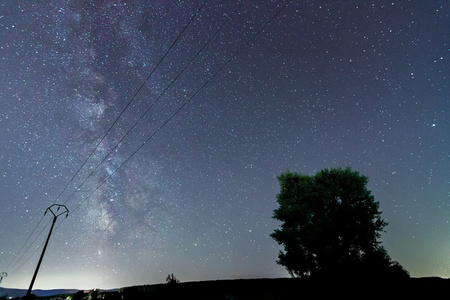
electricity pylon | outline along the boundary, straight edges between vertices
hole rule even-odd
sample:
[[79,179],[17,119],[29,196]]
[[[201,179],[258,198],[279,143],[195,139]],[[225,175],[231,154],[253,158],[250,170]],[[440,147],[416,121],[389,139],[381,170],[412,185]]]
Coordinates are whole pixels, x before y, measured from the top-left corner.
[[[33,285],[35,280],[46,249],[55,223],[57,219],[60,215],[66,214],[66,218],[68,216],[68,212],[69,212],[66,206],[58,204],[54,204],[49,207],[45,210],[44,216],[49,210],[53,215],[53,220],[51,228],[46,241],[41,255],[36,269],[29,287],[26,297],[27,298],[30,296]],[[59,210],[62,208],[61,212]],[[56,211],[53,210],[56,208]]]
[[3,279],[4,278],[8,276],[9,275],[5,272],[0,272],[0,284]]

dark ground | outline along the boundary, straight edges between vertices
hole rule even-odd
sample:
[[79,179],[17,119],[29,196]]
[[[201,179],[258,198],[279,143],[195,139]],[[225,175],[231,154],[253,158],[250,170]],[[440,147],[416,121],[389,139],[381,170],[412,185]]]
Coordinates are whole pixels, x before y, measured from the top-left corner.
[[[311,299],[344,298],[349,299],[389,299],[393,298],[406,299],[439,299],[450,295],[450,280],[436,277],[412,278],[402,280],[366,280],[362,278],[355,280],[342,280],[338,278],[330,280],[296,279],[290,278],[268,279],[248,279],[189,282],[173,284],[161,284],[127,287],[120,289],[120,292],[100,292],[99,299],[112,300],[121,299],[125,300],[158,299],[197,299],[220,300],[231,299],[236,300]],[[57,299],[53,296],[38,299]],[[59,299],[67,299],[66,295]],[[88,294],[83,298],[88,299]]]
[[327,281],[321,280],[282,278],[284,279],[259,279],[229,280],[194,282],[140,286],[124,288],[123,293],[124,299],[233,299],[237,300],[278,299],[326,298],[343,297],[354,299],[369,299],[373,298],[382,299],[396,297],[413,299],[418,298],[432,299],[442,295],[448,296],[450,291],[450,280],[439,278],[412,278],[404,280],[391,281],[383,280],[367,281],[362,278],[357,280],[342,280],[336,279]]

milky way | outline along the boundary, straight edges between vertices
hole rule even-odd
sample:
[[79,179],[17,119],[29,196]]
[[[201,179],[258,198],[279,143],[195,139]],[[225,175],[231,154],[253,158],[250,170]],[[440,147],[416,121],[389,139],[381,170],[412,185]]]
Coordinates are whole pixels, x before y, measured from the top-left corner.
[[0,222],[0,271],[9,272],[1,286],[27,288],[52,221],[43,211],[53,203],[65,204],[69,210],[68,218],[59,217],[34,288],[110,288],[162,282],[170,272],[182,281],[241,278],[288,277],[288,273],[275,263],[280,248],[268,235],[280,224],[271,218],[279,188],[276,176],[287,169],[311,175],[323,168],[348,166],[369,177],[369,186],[388,224],[381,240],[390,255],[414,276],[449,276],[450,272],[450,223],[450,151],[449,138],[450,8],[446,1],[112,1],[10,1],[0,4],[0,172]]

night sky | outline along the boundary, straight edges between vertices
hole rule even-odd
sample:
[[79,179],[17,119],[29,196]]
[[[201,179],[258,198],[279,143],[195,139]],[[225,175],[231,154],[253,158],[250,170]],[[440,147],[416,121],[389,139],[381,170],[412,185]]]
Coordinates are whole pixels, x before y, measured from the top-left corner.
[[1,287],[28,288],[53,217],[44,210],[54,203],[67,205],[69,217],[58,217],[34,288],[115,288],[133,285],[162,283],[171,272],[182,282],[221,279],[289,277],[284,268],[275,263],[280,246],[268,235],[281,224],[272,218],[279,186],[276,176],[287,170],[311,175],[324,168],[349,166],[369,178],[368,186],[383,211],[382,216],[389,224],[380,238],[390,257],[404,266],[413,277],[432,276],[450,277],[450,3],[446,1],[291,1],[268,1],[70,0],[34,1],[1,1],[0,14],[0,272],[8,272]]

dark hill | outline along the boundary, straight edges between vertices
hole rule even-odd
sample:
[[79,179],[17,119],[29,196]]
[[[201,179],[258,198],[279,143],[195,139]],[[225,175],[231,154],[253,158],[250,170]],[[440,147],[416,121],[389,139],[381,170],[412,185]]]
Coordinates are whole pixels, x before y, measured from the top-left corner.
[[162,284],[128,287],[123,289],[123,296],[125,300],[130,299],[136,300],[145,299],[238,299],[246,300],[261,299],[299,299],[305,297],[327,297],[346,296],[350,298],[369,299],[373,298],[383,299],[394,296],[415,298],[421,296],[431,299],[435,295],[447,294],[450,290],[450,279],[437,278],[412,278],[394,281],[381,279],[368,281],[363,278],[356,280],[342,280],[338,278],[330,280],[296,279],[292,278],[270,279],[249,279],[190,282],[174,284]]

